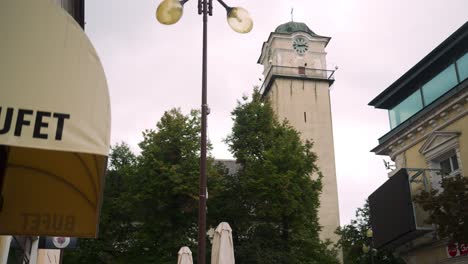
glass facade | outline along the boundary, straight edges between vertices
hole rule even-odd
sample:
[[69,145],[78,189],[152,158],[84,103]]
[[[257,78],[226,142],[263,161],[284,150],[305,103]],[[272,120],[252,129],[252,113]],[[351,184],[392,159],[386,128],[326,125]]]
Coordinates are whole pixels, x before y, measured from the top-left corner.
[[427,105],[435,100],[452,88],[458,83],[454,63],[437,75],[431,80],[422,86],[422,91],[425,105]]
[[425,107],[446,93],[468,77],[468,53],[465,53],[465,55],[461,57],[455,62],[439,73],[429,81],[423,85],[417,90],[394,107],[389,110],[389,117],[391,130],[396,127]]
[[392,128],[403,122],[423,108],[423,104],[420,90],[417,90],[412,94],[401,102],[389,112],[390,116],[390,122]]
[[459,59],[458,59],[456,63],[457,65],[460,81],[461,82],[468,78],[468,53],[466,53],[466,54]]

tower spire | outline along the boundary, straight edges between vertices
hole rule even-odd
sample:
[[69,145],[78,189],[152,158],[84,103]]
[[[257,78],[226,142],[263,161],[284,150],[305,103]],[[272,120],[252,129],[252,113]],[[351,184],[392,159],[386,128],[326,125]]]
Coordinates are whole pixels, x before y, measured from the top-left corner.
[[294,8],[292,6],[291,11],[291,22],[294,22],[293,17]]

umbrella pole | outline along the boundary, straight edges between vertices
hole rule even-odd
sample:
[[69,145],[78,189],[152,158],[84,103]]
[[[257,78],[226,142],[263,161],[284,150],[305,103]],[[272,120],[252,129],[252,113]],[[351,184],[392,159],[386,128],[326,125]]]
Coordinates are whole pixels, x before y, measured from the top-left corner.
[[59,264],[62,264],[63,262],[64,254],[64,250],[62,249],[60,249],[60,251]]
[[[8,154],[7,147],[2,145],[0,145],[0,212],[2,211],[3,205],[3,184],[6,171],[7,164],[8,158]],[[4,264],[7,262],[8,258],[9,250],[12,237],[10,236],[0,236],[0,264]]]
[[3,187],[4,179],[6,172],[7,165],[8,159],[8,150],[7,146],[0,145],[0,212],[2,211],[3,205]]

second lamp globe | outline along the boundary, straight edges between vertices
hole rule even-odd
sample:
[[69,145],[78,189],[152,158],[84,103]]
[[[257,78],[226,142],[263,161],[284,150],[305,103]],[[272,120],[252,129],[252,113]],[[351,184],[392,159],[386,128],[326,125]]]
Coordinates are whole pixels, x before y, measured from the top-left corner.
[[182,17],[183,11],[183,7],[182,3],[178,0],[165,0],[161,2],[156,11],[156,17],[159,22],[166,25],[170,25],[176,23]]
[[231,28],[235,31],[239,33],[247,33],[251,31],[253,27],[253,22],[248,12],[244,8],[240,7],[235,7],[227,10],[227,21]]

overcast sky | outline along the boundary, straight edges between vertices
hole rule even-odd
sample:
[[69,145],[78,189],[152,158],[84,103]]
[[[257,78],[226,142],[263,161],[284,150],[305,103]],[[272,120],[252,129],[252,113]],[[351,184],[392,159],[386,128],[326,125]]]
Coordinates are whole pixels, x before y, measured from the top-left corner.
[[[458,28],[467,21],[468,0],[328,0],[324,1],[306,0],[224,0],[229,6],[242,6],[249,11],[254,21],[254,27],[251,33],[242,35],[231,30],[227,24],[225,10],[214,0],[214,15],[209,18],[208,55],[208,101],[210,108],[208,135],[214,147],[212,154],[217,158],[232,158],[223,140],[230,131],[232,124],[230,113],[242,95],[250,95],[253,86],[261,84],[262,66],[256,64],[263,43],[277,26],[291,20],[290,10],[294,7],[294,21],[304,22],[317,34],[332,37],[327,49],[328,68],[340,67],[335,76],[336,81],[331,90],[331,97],[341,224],[347,224],[354,216],[356,208],[362,206],[366,197],[387,179],[387,173],[383,165],[382,158],[369,151],[378,144],[377,139],[389,131],[387,112],[366,105],[370,101]],[[139,151],[137,144],[142,140],[142,130],[154,127],[164,111],[179,106],[185,113],[199,108],[201,97],[201,62],[202,18],[197,13],[197,0],[191,0],[185,5],[184,15],[177,24],[170,26],[160,25],[155,18],[155,10],[160,1],[140,0],[95,0],[86,2],[86,31],[101,58],[107,76],[112,106],[112,143],[123,141],[128,143],[135,152]]]

